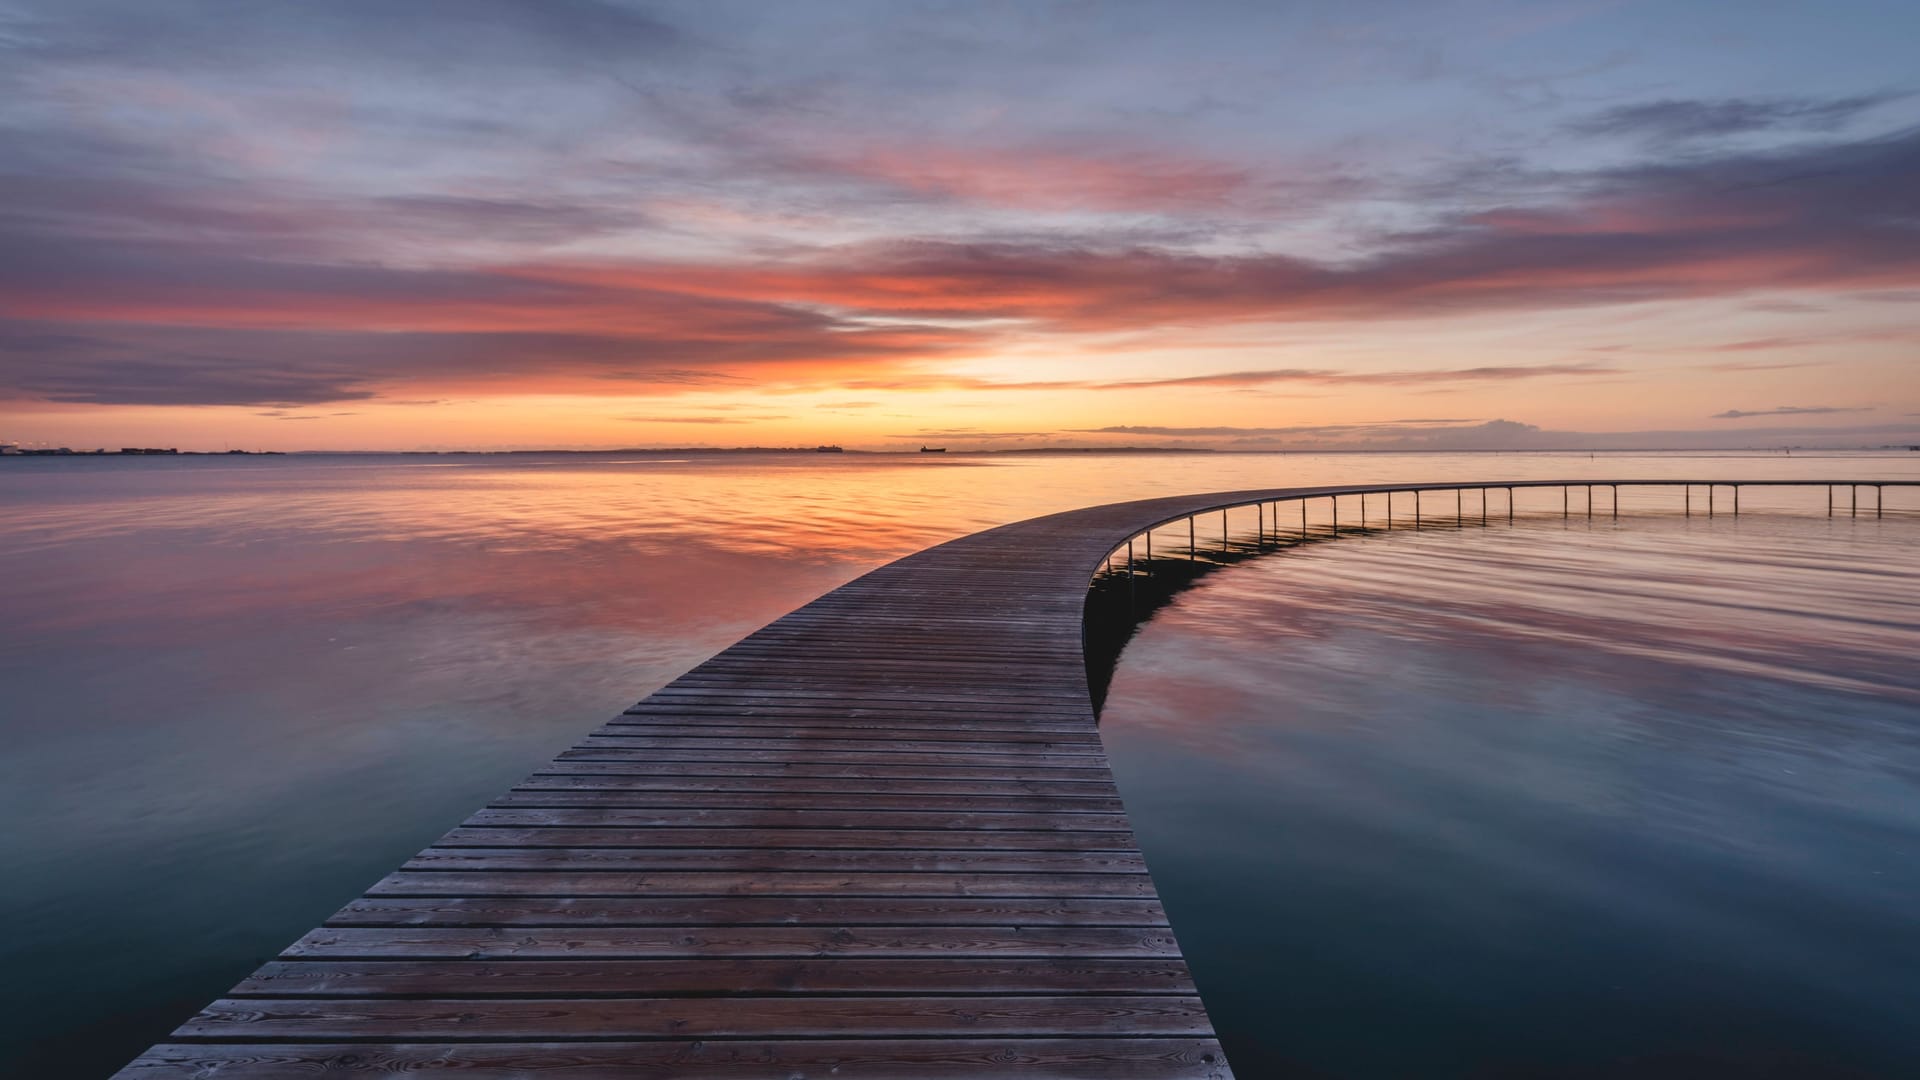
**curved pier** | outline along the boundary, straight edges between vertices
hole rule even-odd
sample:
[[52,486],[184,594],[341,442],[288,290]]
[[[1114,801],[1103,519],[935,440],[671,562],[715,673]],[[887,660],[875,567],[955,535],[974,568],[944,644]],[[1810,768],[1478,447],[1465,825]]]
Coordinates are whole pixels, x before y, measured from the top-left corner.
[[[1146,530],[1204,514],[1260,506],[1257,543],[1294,538],[1279,504],[1301,500],[1298,536],[1309,533],[1305,499],[1447,492],[1452,524],[1511,515],[1515,489],[1564,488],[1564,513],[1575,513],[1574,489],[1683,484],[1683,480],[1293,488],[1161,498],[1055,514],[963,537],[881,567],[753,633],[604,725],[341,909],[125,1069],[121,1077],[162,1080],[372,1075],[444,1068],[472,1078],[1039,1078],[1225,1078],[1231,1076],[1129,827],[1095,727],[1081,634],[1090,576]],[[1826,484],[1740,481],[1742,487]]]

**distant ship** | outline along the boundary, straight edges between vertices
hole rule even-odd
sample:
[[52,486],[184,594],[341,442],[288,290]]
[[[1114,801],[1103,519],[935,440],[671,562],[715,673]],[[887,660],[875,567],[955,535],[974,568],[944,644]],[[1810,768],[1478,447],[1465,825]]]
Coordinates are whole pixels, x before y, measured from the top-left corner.
[[815,451],[821,453],[844,453],[843,447],[836,445],[820,445],[815,448]]
[[946,452],[946,447],[930,447],[923,445],[920,449],[920,453],[942,453]]

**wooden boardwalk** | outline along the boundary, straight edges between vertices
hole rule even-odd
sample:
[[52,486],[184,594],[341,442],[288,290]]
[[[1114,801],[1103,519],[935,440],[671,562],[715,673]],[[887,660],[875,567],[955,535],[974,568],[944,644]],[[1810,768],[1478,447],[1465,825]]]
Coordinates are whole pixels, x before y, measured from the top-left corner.
[[1081,644],[1088,578],[1110,551],[1146,526],[1225,506],[1363,489],[1350,487],[1211,494],[1111,505],[1035,519],[947,542],[874,571],[750,635],[600,728],[368,890],[122,1071],[127,1080],[304,1077],[448,1070],[472,1078],[1040,1078],[1225,1078],[1231,1076],[1128,824],[1096,731]]

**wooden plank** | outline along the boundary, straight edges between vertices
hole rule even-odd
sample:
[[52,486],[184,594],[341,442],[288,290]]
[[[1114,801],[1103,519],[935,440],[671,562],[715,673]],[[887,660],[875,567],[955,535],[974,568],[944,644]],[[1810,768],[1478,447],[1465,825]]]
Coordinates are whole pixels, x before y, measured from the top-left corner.
[[741,725],[611,722],[597,731],[595,737],[754,740],[868,741],[906,739],[909,746],[933,743],[979,743],[1005,747],[1014,744],[1044,747],[1054,745],[1100,748],[1099,738],[1090,728],[1083,732],[1050,731],[1012,727],[998,730],[960,729],[942,726],[911,729],[879,723],[863,727],[853,726]]
[[1113,783],[1109,769],[1086,767],[1075,769],[1002,767],[965,767],[780,760],[757,762],[664,762],[640,760],[592,761],[563,756],[536,771],[533,776],[572,775],[706,777],[771,777],[891,780],[926,780],[948,783],[971,781],[1039,781],[1051,784],[1097,784],[1110,789]]
[[363,897],[349,903],[328,919],[326,927],[573,927],[765,925],[832,926],[906,925],[1135,927],[1164,928],[1168,921],[1156,898],[888,897],[823,896],[805,897],[496,897]]
[[394,1076],[437,1071],[471,1080],[523,1080],[552,1077],[568,1080],[760,1080],[825,1077],[835,1080],[1088,1080],[1227,1080],[1231,1075],[1216,1040],[1200,1037],[1170,1038],[828,1040],[711,1040],[625,1043],[531,1042],[509,1043],[446,1043],[160,1044],[129,1066],[124,1075],[139,1080],[310,1080],[315,1076]]
[[845,727],[929,729],[945,731],[979,731],[1097,733],[1097,724],[1090,714],[978,708],[962,711],[946,711],[929,708],[905,708],[843,700],[839,705],[698,702],[657,706],[646,711],[618,713],[607,722],[614,725],[668,723],[689,725],[718,724],[733,726],[781,727],[793,724],[820,724]]
[[930,997],[789,997],[570,999],[411,1000],[263,999],[215,1001],[175,1031],[176,1039],[275,1039],[301,1041],[345,1038],[415,1040],[564,1038],[615,1041],[635,1039],[934,1036],[1074,1036],[1209,1035],[1212,1031],[1196,996],[1066,996]]
[[588,733],[575,747],[610,746],[640,747],[653,746],[672,749],[771,750],[786,754],[836,753],[885,751],[900,754],[1081,755],[1104,759],[1103,747],[1080,733],[1036,732],[1022,738],[1004,738],[993,732],[914,731],[891,726],[843,730],[835,734],[810,734],[779,727],[750,729],[742,733],[664,730],[652,725],[606,725]]
[[1177,958],[1122,959],[1057,956],[1042,958],[935,958],[697,959],[598,960],[593,962],[524,960],[271,961],[232,989],[234,997],[521,997],[702,995],[715,996],[842,993],[879,994],[952,994],[959,988],[970,994],[1193,994],[1187,966]]
[[900,794],[896,792],[661,792],[657,790],[588,790],[523,786],[492,800],[495,807],[704,807],[708,809],[768,809],[822,811],[930,811],[976,813],[1121,813],[1120,799],[1085,796],[971,796],[958,791],[935,794]]
[[428,848],[409,860],[401,869],[412,871],[454,870],[458,871],[721,870],[729,872],[801,872],[839,874],[862,872],[913,873],[968,873],[1145,874],[1145,860],[1135,852],[1019,851],[1011,852],[815,849],[671,849],[512,847],[508,848]]
[[1060,813],[800,810],[599,807],[595,808],[506,808],[481,810],[467,820],[469,825],[538,826],[542,825],[653,828],[830,829],[834,828],[903,830],[1124,832],[1131,831],[1123,814]]
[[1091,711],[1091,703],[1064,691],[1003,683],[963,691],[919,693],[881,685],[853,697],[844,688],[849,679],[841,669],[830,667],[813,679],[796,674],[757,679],[719,672],[703,664],[637,704],[633,708],[655,708],[711,702],[717,704],[776,704],[853,705],[872,708],[891,707],[970,712],[997,710],[1019,713],[1031,710],[1037,713],[1080,715]]
[[650,727],[661,725],[764,730],[783,730],[796,726],[830,726],[844,729],[902,731],[919,738],[918,732],[958,733],[986,733],[990,739],[1012,734],[1061,734],[1098,736],[1098,729],[1091,716],[1027,716],[978,712],[952,713],[873,708],[794,708],[774,706],[735,706],[697,705],[621,714],[606,722],[607,728]]
[[[440,847],[477,846],[513,846],[673,848],[788,849],[852,848],[925,850],[1062,851],[1099,852],[1138,851],[1131,831],[931,830],[888,829],[873,827],[859,829],[642,827],[618,823],[574,825],[538,824],[519,826],[503,824],[487,811],[468,824],[448,833],[435,843]],[[551,814],[522,811],[514,816],[546,819]]]
[[787,746],[770,750],[615,746],[603,744],[593,744],[561,752],[556,761],[603,761],[784,763],[794,761],[819,764],[850,765],[891,765],[924,769],[951,767],[975,769],[1020,769],[1029,771],[1045,768],[1080,771],[1092,777],[1111,777],[1104,756],[1051,754],[1036,752],[1010,753],[900,753],[880,751],[827,750],[814,746]]
[[1117,790],[1109,781],[1058,781],[907,778],[903,779],[791,778],[780,776],[730,776],[679,775],[663,771],[649,775],[593,769],[576,772],[537,772],[512,790],[699,792],[830,794],[851,788],[871,793],[948,794],[979,797],[1036,796],[1104,801],[1118,798]]
[[914,873],[851,872],[833,873],[748,871],[722,872],[521,871],[517,872],[396,871],[368,888],[368,896],[477,896],[500,895],[578,896],[848,895],[929,896],[967,895],[1105,897],[1154,896],[1152,882],[1143,875],[1079,874]]
[[940,702],[972,705],[980,712],[1015,710],[1026,706],[1050,710],[1091,709],[1076,698],[1068,684],[993,685],[984,688],[956,673],[952,678],[914,677],[910,669],[884,676],[847,667],[823,676],[816,667],[811,675],[804,666],[756,675],[751,668],[702,667],[682,677],[655,698],[664,702],[685,702],[693,696],[719,700],[730,694],[766,695],[786,690],[792,698],[806,697],[815,700],[856,701],[872,708],[889,703]]
[[401,928],[327,927],[313,930],[283,951],[282,958],[349,959],[631,959],[649,957],[816,957],[841,955],[870,957],[1071,956],[1082,958],[1179,957],[1177,942],[1166,928],[1062,926],[1011,927],[937,926],[716,926],[708,927],[638,928],[575,927],[562,929],[409,927]]

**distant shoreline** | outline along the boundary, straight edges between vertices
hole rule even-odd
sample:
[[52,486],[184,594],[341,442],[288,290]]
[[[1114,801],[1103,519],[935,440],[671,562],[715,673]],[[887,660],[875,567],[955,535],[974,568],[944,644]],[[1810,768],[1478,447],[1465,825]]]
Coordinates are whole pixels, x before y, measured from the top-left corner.
[[[125,448],[121,450],[17,449],[10,447],[0,454],[0,461],[15,459],[74,458],[287,457],[296,458],[396,456],[423,457],[467,457],[600,456],[629,454],[707,456],[849,456],[924,459],[921,450],[868,450],[835,448],[827,453],[816,447],[640,447],[595,449],[427,450],[186,450],[174,448]],[[1596,448],[1579,446],[1523,448],[1365,448],[1223,449],[1200,447],[1063,447],[955,449],[943,455],[948,458],[1083,455],[1257,455],[1280,456],[1353,455],[1528,455],[1576,453],[1613,456],[1658,453],[1693,454],[1732,453],[1759,454],[1889,452],[1920,452],[1920,446],[1901,444],[1845,446],[1765,446]]]

